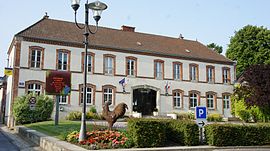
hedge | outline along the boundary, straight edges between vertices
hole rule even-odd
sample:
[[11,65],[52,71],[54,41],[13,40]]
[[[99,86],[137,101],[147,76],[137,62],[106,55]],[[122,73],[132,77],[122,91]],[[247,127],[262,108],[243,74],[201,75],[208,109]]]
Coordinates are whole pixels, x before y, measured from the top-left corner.
[[265,124],[249,125],[245,125],[225,124],[210,124],[212,125],[207,125],[205,128],[205,132],[206,140],[209,145],[218,146],[245,146],[260,145],[269,144],[270,142],[270,124]]
[[164,123],[160,120],[142,119],[130,119],[132,120],[128,120],[128,132],[130,136],[129,136],[132,140],[136,148],[137,147],[151,147],[164,146],[166,142],[166,127]]
[[130,136],[134,143],[135,147],[151,147],[164,146],[167,142],[168,140],[174,142],[175,142],[181,145],[198,145],[199,143],[199,131],[198,127],[195,122],[191,121],[170,120],[152,119],[132,119],[128,121],[128,132]]

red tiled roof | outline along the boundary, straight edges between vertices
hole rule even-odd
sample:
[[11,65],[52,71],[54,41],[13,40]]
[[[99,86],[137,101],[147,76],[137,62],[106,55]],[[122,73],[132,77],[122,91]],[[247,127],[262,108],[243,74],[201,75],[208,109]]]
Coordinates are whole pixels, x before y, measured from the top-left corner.
[[[100,27],[97,33],[93,35],[90,34],[90,45],[107,48],[116,49],[120,49],[129,52],[129,51],[136,52],[146,52],[147,54],[162,55],[167,56],[178,57],[183,59],[194,60],[209,62],[213,62],[227,64],[233,64],[233,62],[225,57],[209,49],[204,45],[196,41],[182,39],[150,34],[126,31],[101,27]],[[84,41],[83,30],[79,30],[74,23],[70,22],[43,18],[43,19],[15,35],[17,37],[34,38],[43,40],[64,42],[76,44],[80,44]]]

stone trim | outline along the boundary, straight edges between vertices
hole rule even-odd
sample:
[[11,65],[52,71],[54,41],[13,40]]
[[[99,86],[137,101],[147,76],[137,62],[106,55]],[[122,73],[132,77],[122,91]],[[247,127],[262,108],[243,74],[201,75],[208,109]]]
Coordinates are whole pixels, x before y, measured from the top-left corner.
[[[125,68],[126,66],[125,70],[126,68],[126,76],[138,77],[137,76],[137,70],[138,72],[137,68],[138,70],[137,65],[137,58],[132,56],[127,56],[126,59],[126,63]],[[133,60],[135,62],[134,67],[134,75],[132,76],[133,75],[128,75],[128,60]]]
[[[180,66],[180,79],[179,80],[183,80],[183,64],[181,62],[178,62],[178,61],[173,62],[173,65],[172,68],[173,68],[173,73],[172,74],[173,74],[173,78],[175,80],[175,74],[174,73],[175,73],[175,68],[174,67],[175,65],[179,65]],[[178,79],[177,80],[178,80]]]
[[207,79],[209,79],[208,76],[208,69],[212,69],[213,73],[213,75],[211,83],[215,83],[215,66],[211,65],[206,65],[206,81],[207,83],[211,82]]
[[213,95],[214,111],[215,110],[216,112],[217,108],[217,93],[212,91],[208,91],[208,93],[207,91],[205,96],[206,100],[206,107],[208,111],[208,106],[207,95]]
[[158,80],[163,80],[164,78],[164,73],[165,75],[164,70],[164,60],[159,59],[155,59],[154,62],[154,79],[157,79],[157,77],[156,73],[157,75],[156,70],[156,63],[161,63],[162,71],[162,77],[160,78],[163,78]]
[[[223,84],[231,84],[231,75],[230,68],[228,67],[222,67],[222,80]],[[227,70],[228,72],[228,83],[225,83],[224,75],[224,71]]]
[[194,63],[190,63],[189,66],[189,80],[192,81],[193,81],[192,79],[191,68],[194,67],[196,68],[196,80],[195,81],[198,82],[199,80],[199,65]]

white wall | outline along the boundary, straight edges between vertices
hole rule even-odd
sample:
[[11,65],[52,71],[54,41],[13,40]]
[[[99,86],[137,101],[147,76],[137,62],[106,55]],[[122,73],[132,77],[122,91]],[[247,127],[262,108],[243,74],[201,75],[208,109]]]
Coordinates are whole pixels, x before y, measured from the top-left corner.
[[[130,110],[132,102],[131,87],[139,85],[147,85],[155,87],[161,90],[160,104],[161,106],[160,112],[167,113],[175,111],[188,111],[188,98],[189,97],[184,97],[184,110],[174,110],[172,107],[172,96],[164,96],[165,92],[164,88],[165,84],[165,80],[150,79],[154,77],[154,59],[160,59],[164,60],[164,68],[165,73],[164,78],[171,79],[173,78],[172,71],[172,62],[178,61],[183,63],[183,80],[189,80],[189,64],[194,63],[199,64],[199,81],[206,81],[206,65],[211,65],[215,66],[215,82],[222,83],[222,67],[227,67],[231,68],[231,81],[234,81],[234,70],[233,65],[227,65],[208,63],[195,61],[149,56],[135,54],[115,52],[99,50],[89,50],[95,54],[95,73],[103,73],[103,54],[111,54],[116,55],[116,75],[125,75],[125,57],[132,56],[137,58],[137,76],[150,77],[148,78],[128,78],[129,81],[126,90],[129,94],[116,93],[116,104],[122,102],[126,102],[128,103]],[[39,46],[45,48],[44,53],[44,69],[56,70],[56,49],[67,49],[71,51],[71,63],[70,67],[72,74],[72,90],[76,90],[71,93],[71,105],[65,105],[66,110],[81,110],[81,108],[78,104],[79,94],[79,84],[83,84],[83,74],[81,73],[81,53],[85,49],[70,47],[27,42],[21,42],[21,52],[20,67],[28,67],[29,46]],[[222,97],[222,93],[226,92],[231,93],[233,92],[233,86],[221,84],[196,83],[190,82],[169,80],[171,87],[168,94],[172,94],[172,89],[180,89],[184,91],[184,95],[188,96],[188,91],[192,90],[196,90],[200,92],[201,96],[205,96],[205,93],[209,91],[213,91],[217,93],[217,97]],[[124,77],[120,76],[108,76],[96,74],[88,74],[88,83],[96,85],[96,103],[95,105],[100,113],[102,109],[102,86],[108,84],[116,86],[118,92],[122,92],[122,88],[118,82]],[[38,80],[45,82],[45,70],[38,70],[20,69],[19,81]],[[218,98],[218,112],[221,113],[222,108],[221,104],[222,100]],[[19,95],[23,95],[25,91],[24,88],[19,88]],[[201,104],[205,106],[205,98],[201,98]],[[8,85],[8,89],[10,90],[10,86]]]

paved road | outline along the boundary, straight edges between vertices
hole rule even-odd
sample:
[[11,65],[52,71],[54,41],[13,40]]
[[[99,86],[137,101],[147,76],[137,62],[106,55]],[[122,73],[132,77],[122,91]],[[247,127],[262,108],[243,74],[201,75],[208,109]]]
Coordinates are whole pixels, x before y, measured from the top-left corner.
[[11,139],[5,135],[4,135],[2,130],[0,128],[0,151],[19,151],[19,149],[16,145],[12,144]]

